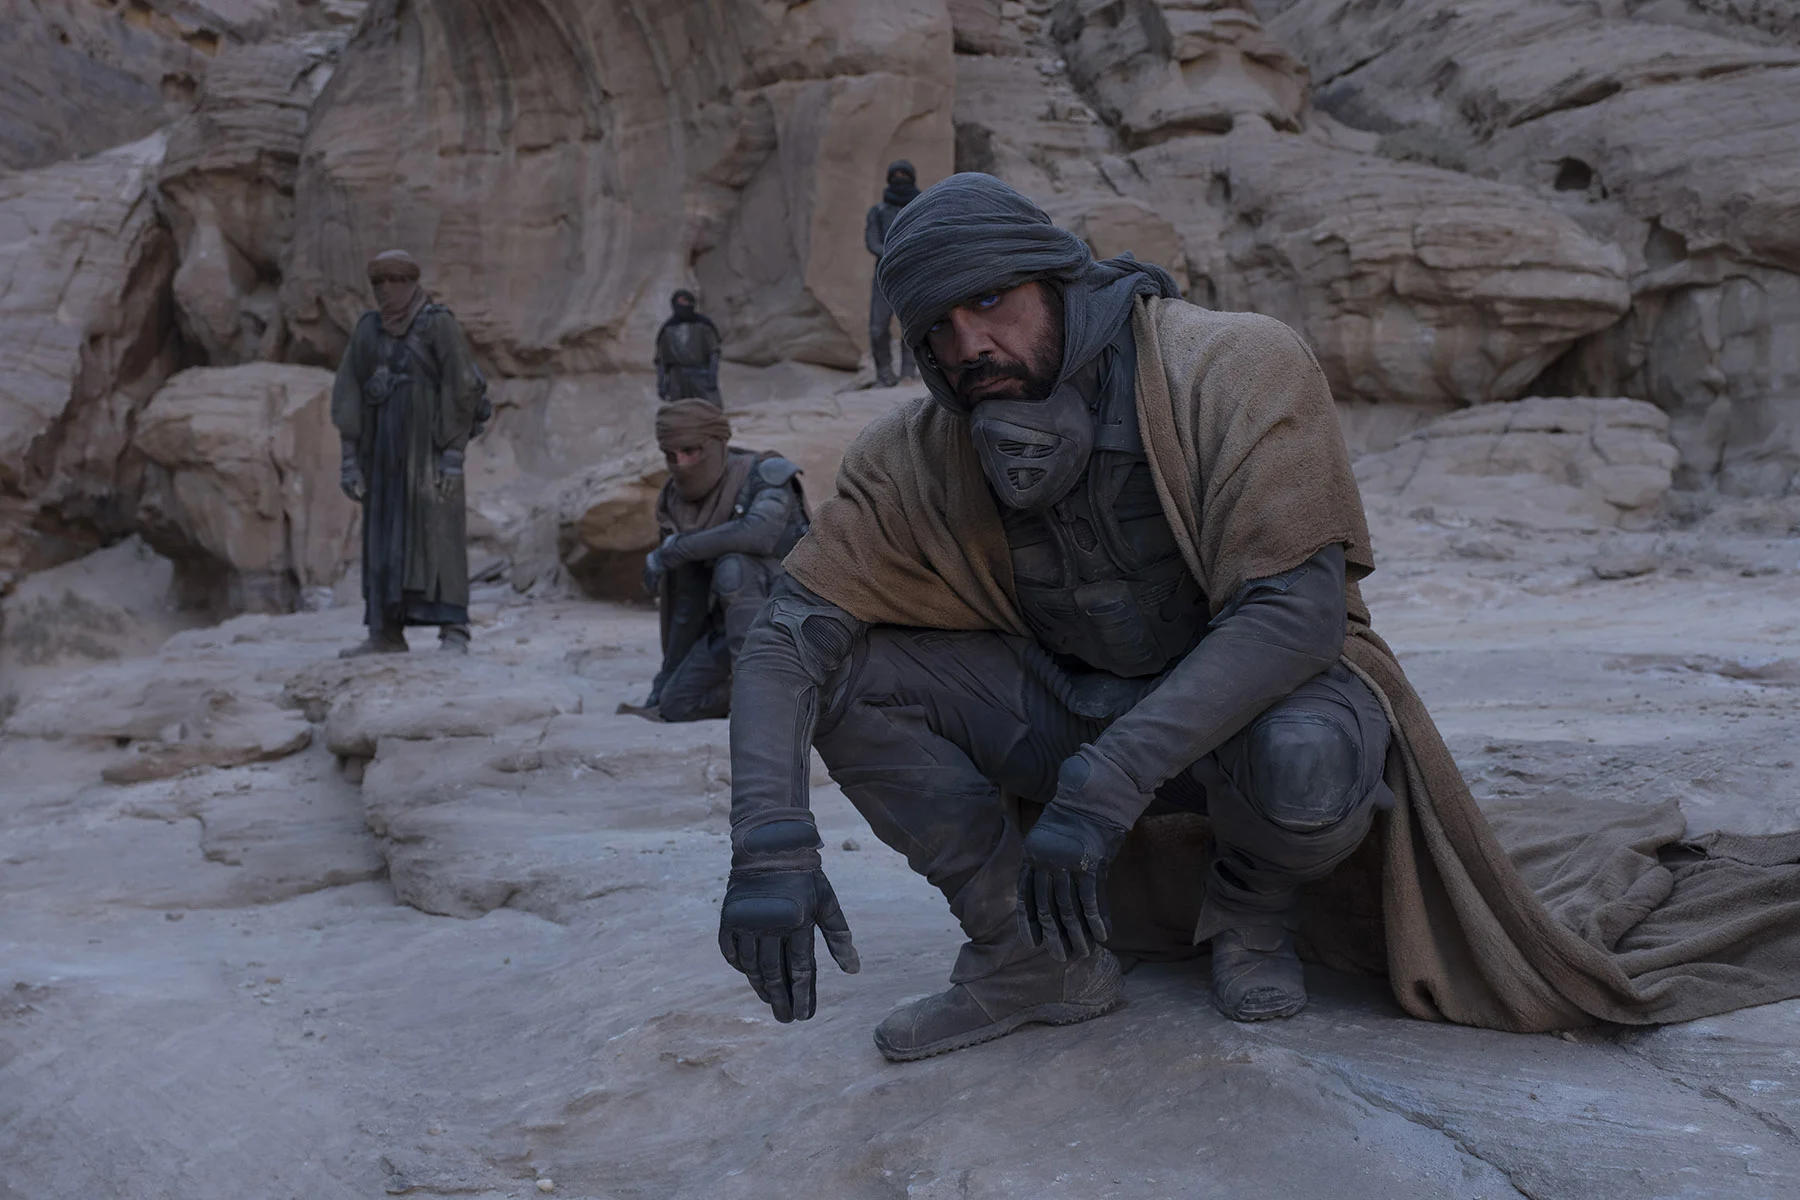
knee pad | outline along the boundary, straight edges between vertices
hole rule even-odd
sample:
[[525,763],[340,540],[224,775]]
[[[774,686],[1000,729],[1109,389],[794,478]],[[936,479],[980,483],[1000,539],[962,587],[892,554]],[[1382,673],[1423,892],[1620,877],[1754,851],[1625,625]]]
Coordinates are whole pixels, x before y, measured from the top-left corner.
[[753,570],[741,554],[725,554],[713,561],[711,584],[714,594],[723,601],[729,601],[736,598],[738,593],[742,592],[753,577]]
[[1269,714],[1252,724],[1247,745],[1252,786],[1246,798],[1265,817],[1279,827],[1297,833],[1316,833],[1345,819],[1363,798],[1361,750],[1355,735],[1334,718],[1319,713],[1288,711]]

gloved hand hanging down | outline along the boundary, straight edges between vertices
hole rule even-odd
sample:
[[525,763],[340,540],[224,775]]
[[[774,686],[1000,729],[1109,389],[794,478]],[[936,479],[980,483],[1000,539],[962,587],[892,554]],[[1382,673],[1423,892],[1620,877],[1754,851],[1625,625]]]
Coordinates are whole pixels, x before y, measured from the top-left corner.
[[1018,890],[1019,913],[1024,933],[1033,946],[1043,945],[1057,962],[1085,957],[1111,936],[1105,889],[1107,869],[1124,844],[1131,820],[1147,806],[1149,798],[1138,791],[1136,784],[1106,756],[1089,744],[1062,764],[1056,795],[1026,836]]
[[643,585],[646,593],[654,596],[660,592],[662,581],[672,567],[680,563],[669,561],[673,548],[681,535],[672,533],[666,536],[663,542],[655,549],[649,552],[645,557],[643,573]]
[[344,494],[355,503],[363,503],[367,495],[367,485],[358,459],[356,443],[346,440],[342,443],[342,454],[340,474],[340,487]]
[[733,864],[721,910],[719,944],[726,961],[746,975],[759,998],[769,1004],[776,1019],[783,1023],[811,1018],[816,1010],[814,926],[822,933],[832,956],[845,973],[855,973],[861,968],[846,919],[820,865],[820,840],[811,814],[804,809],[769,810],[733,829]]

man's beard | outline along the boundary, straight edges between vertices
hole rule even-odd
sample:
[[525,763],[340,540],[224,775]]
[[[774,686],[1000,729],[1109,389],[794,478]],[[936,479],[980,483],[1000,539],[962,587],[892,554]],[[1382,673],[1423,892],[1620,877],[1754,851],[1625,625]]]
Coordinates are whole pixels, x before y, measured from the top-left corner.
[[[955,386],[958,397],[967,409],[987,399],[1007,399],[1037,403],[1047,399],[1054,386],[1061,362],[1055,361],[1046,369],[1040,364],[986,359],[962,371]],[[1008,390],[975,390],[982,385],[1006,379],[1018,379],[1023,385],[1016,395]]]
[[[1028,361],[983,359],[961,371],[955,385],[955,392],[966,410],[985,400],[1003,400],[1041,403],[1049,397],[1061,372],[1063,343],[1063,310],[1060,295],[1052,289],[1051,322],[1046,332],[1030,349]],[[1023,385],[1015,395],[1009,390],[976,392],[977,387],[999,380],[1018,380]]]

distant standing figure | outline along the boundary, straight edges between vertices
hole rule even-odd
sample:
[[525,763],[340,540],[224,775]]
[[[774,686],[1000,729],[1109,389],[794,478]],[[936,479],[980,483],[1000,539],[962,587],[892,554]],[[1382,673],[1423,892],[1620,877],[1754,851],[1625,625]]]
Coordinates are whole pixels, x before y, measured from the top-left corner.
[[[919,195],[915,169],[909,161],[897,160],[889,165],[882,200],[868,210],[865,226],[865,245],[878,260],[884,251],[889,228],[902,209]],[[869,336],[879,386],[892,387],[898,384],[892,365],[890,335],[894,311],[873,281],[871,289]],[[912,347],[902,338],[901,343],[901,378],[916,378],[917,372]]]
[[723,408],[717,381],[721,353],[721,339],[714,322],[697,311],[697,300],[692,292],[682,288],[673,293],[671,300],[672,313],[658,332],[655,359],[658,394],[665,403],[688,398],[702,399]]
[[723,412],[701,399],[683,399],[663,407],[656,417],[656,437],[671,472],[658,501],[657,516],[665,540],[645,558],[645,589],[658,598],[662,617],[664,659],[644,709],[668,722],[690,721],[728,716],[733,665],[744,638],[775,581],[782,576],[781,561],[808,529],[808,514],[796,464],[776,454],[729,447],[730,426]]
[[470,637],[463,463],[466,446],[492,416],[485,380],[454,317],[446,307],[432,302],[420,284],[421,266],[405,251],[386,251],[370,261],[368,273],[378,306],[359,320],[337,373],[332,395],[332,419],[342,438],[341,486],[348,497],[363,506],[362,581],[368,639],[340,656],[406,652],[404,626],[435,625],[440,629],[440,648],[466,654]]

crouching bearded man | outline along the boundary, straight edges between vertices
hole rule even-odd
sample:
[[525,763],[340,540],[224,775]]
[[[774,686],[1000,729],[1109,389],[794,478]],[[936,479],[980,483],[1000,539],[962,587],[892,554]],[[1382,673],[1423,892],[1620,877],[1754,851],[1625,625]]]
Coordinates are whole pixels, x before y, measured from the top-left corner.
[[[895,218],[877,273],[931,393],[875,421],[847,451],[838,484],[743,645],[732,701],[733,861],[721,914],[720,948],[782,1022],[813,1015],[815,925],[844,971],[858,969],[847,923],[823,871],[808,799],[808,742],[876,833],[943,893],[967,936],[944,992],[899,1008],[875,1030],[877,1048],[893,1061],[921,1058],[997,1038],[1028,1022],[1066,1024],[1101,1016],[1122,1003],[1121,965],[1109,949],[1108,866],[1147,809],[1204,812],[1214,840],[1200,877],[1198,942],[1211,939],[1212,1001],[1231,1019],[1290,1017],[1307,1001],[1295,940],[1298,889],[1347,860],[1391,796],[1382,780],[1390,726],[1372,689],[1341,661],[1348,621],[1367,624],[1355,580],[1372,569],[1368,531],[1327,384],[1306,346],[1279,321],[1185,305],[1166,271],[1125,257],[1102,262],[1022,195],[987,175],[959,174],[930,189]],[[1044,805],[1028,832],[1010,814],[1005,795]]]
[[756,616],[782,572],[781,561],[807,531],[808,514],[797,465],[773,452],[756,452],[729,446],[731,427],[723,411],[709,399],[687,398],[662,406],[655,417],[655,435],[670,472],[656,507],[663,540],[645,559],[644,586],[657,599],[662,620],[664,661],[640,714],[674,723],[725,717],[730,710],[733,663]]

